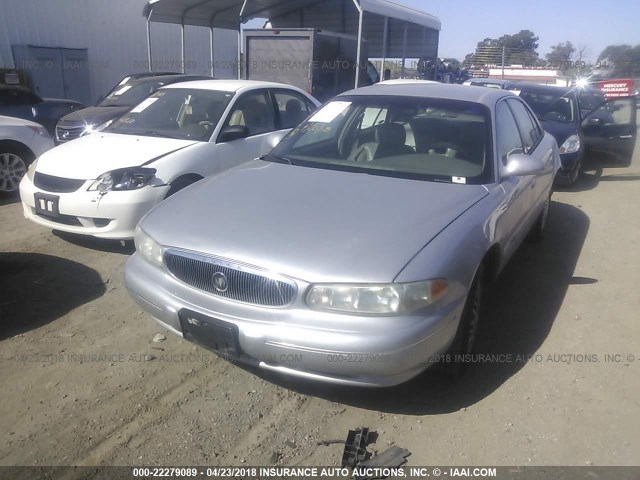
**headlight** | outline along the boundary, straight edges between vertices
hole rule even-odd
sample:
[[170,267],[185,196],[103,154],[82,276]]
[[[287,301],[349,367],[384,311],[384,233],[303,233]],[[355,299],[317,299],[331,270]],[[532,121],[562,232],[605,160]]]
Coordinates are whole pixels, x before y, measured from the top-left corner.
[[434,303],[445,296],[447,289],[447,281],[440,279],[409,283],[373,284],[355,284],[313,285],[307,296],[307,304],[313,309],[336,311],[336,312],[375,315],[391,315],[412,312]]
[[581,145],[581,141],[579,135],[572,135],[567,138],[560,148],[559,150],[560,154],[565,154],[574,153],[580,150]]
[[139,189],[145,186],[155,177],[156,169],[139,167],[125,168],[116,170],[102,174],[88,189],[90,191],[96,191],[107,192],[111,190],[118,191]]
[[164,251],[161,245],[145,232],[137,225],[134,235],[134,242],[137,250],[144,258],[157,267],[162,268],[163,266],[163,255]]
[[34,181],[34,177],[38,162],[39,158],[39,157],[31,163],[27,170],[26,177],[32,182]]

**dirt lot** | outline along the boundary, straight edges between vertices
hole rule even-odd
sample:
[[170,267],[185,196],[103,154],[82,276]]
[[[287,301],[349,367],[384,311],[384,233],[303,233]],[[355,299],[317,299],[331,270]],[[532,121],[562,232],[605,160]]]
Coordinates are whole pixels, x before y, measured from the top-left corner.
[[[477,350],[484,354],[510,354],[511,361],[475,363],[463,380],[449,384],[430,372],[403,386],[384,390],[339,388],[287,380],[232,365],[161,329],[130,300],[123,283],[123,268],[130,251],[113,243],[67,236],[32,225],[23,218],[19,202],[0,203],[0,367],[2,382],[0,425],[0,465],[340,465],[342,446],[316,446],[317,440],[346,438],[347,429],[365,425],[379,432],[378,451],[392,444],[412,450],[408,465],[634,465],[640,463],[640,313],[640,267],[640,147],[629,168],[592,158],[577,187],[554,195],[547,238],[541,245],[524,245],[491,292]],[[152,341],[157,332],[167,335],[163,342]]]

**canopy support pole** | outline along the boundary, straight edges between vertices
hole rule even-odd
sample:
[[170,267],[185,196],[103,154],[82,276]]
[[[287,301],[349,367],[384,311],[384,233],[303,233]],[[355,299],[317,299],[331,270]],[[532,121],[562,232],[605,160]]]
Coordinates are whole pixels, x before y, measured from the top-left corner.
[[242,68],[241,64],[242,60],[242,21],[245,9],[247,4],[247,0],[244,0],[239,14],[238,21],[238,37],[237,66],[237,78],[241,79]]
[[358,88],[359,84],[360,75],[361,55],[362,34],[363,24],[363,10],[361,6],[358,2],[358,0],[352,0],[355,6],[359,13],[358,29],[357,44],[356,61],[355,84],[354,88]]
[[401,78],[405,78],[405,65],[406,55],[407,37],[408,23],[406,22],[405,21],[404,26],[403,44],[402,49],[402,59],[401,74]]
[[214,46],[214,31],[213,24],[210,28],[210,49],[211,55],[210,62],[210,70],[211,76],[213,79],[214,75],[214,68],[215,58],[214,51],[215,53]]
[[181,70],[183,74],[186,73],[185,70],[186,44],[185,46],[185,29],[184,20],[181,24]]
[[147,46],[148,60],[148,64],[149,72],[153,71],[152,65],[151,42],[151,37],[150,20],[154,9],[150,9],[149,14],[147,18]]
[[389,17],[385,17],[384,20],[383,39],[382,60],[380,76],[380,81],[386,80],[385,75],[386,69],[386,65],[385,67],[387,53],[388,35]]

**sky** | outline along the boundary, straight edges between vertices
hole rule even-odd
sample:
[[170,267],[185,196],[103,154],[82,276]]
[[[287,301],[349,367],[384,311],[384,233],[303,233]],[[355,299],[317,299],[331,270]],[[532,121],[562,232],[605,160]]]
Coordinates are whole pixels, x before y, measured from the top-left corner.
[[587,46],[586,55],[593,63],[605,47],[612,44],[640,44],[640,0],[509,0],[392,0],[439,17],[442,24],[439,46],[439,57],[452,57],[462,60],[467,53],[473,52],[477,43],[487,37],[497,38],[505,34],[514,34],[524,29],[530,29],[540,38],[538,52],[542,59],[552,46],[560,42],[570,41],[576,46]]

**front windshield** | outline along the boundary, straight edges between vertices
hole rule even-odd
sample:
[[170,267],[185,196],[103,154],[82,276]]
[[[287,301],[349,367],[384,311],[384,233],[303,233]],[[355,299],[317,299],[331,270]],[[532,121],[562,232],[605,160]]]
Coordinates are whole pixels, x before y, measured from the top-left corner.
[[233,96],[234,92],[227,92],[198,89],[168,88],[158,90],[112,124],[104,131],[124,134],[153,136],[203,141],[208,140]]
[[576,117],[576,111],[574,98],[561,91],[556,93],[547,91],[543,92],[521,90],[520,96],[530,107],[541,121],[542,120],[564,123],[573,123]]
[[163,86],[163,82],[148,81],[135,84],[127,84],[120,86],[112,91],[99,105],[102,107],[131,107],[138,104],[154,91]]
[[266,159],[311,167],[343,170],[373,174],[454,183],[480,184],[489,182],[493,171],[490,150],[490,116],[488,108],[478,103],[417,97],[385,96],[343,96],[327,104],[285,138]]

